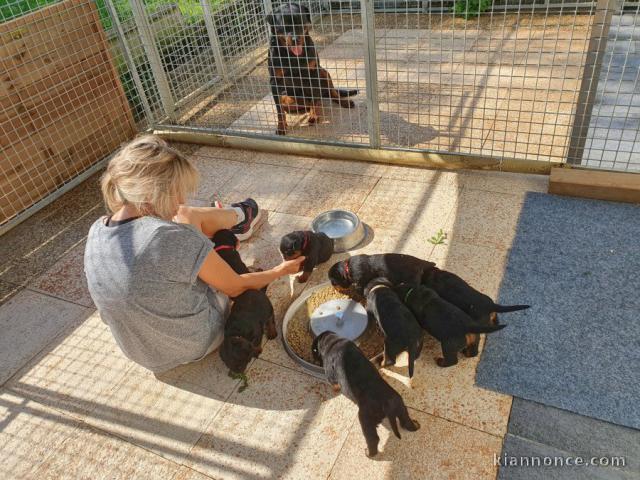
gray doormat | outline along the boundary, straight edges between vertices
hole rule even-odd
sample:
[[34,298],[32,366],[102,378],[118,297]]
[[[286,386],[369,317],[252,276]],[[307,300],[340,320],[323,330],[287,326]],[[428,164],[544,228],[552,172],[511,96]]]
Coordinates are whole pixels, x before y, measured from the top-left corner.
[[640,430],[640,206],[560,197],[530,192],[525,200],[498,299],[503,304],[529,303],[533,308],[522,312],[502,315],[501,321],[508,324],[507,328],[488,336],[475,381],[480,386]]

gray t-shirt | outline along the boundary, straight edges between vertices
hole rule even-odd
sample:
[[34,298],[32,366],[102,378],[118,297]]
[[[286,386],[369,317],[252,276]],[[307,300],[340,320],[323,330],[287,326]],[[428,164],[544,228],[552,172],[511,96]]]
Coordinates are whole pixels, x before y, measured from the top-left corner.
[[89,291],[102,319],[109,327],[119,346],[130,359],[148,369],[158,373],[201,358],[220,344],[223,338],[225,320],[228,314],[229,300],[225,295],[213,290],[198,278],[198,273],[206,257],[213,248],[213,243],[194,227],[146,216],[118,225],[106,226],[102,217],[91,226],[86,246],[84,262]]

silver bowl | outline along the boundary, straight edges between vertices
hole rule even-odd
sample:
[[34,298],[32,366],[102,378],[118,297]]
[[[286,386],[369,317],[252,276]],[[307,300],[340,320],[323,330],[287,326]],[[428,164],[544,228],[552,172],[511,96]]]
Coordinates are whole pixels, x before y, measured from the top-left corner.
[[353,248],[360,244],[364,239],[366,235],[365,227],[356,214],[345,210],[332,210],[319,214],[312,222],[312,229],[314,233],[322,232],[334,240],[334,252],[339,253],[344,252]]

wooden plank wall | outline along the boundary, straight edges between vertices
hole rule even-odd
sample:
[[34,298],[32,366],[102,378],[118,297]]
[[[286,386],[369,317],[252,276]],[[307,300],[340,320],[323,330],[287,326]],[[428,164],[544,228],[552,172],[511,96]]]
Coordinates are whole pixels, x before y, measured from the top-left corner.
[[110,53],[109,47],[94,4],[92,0],[67,0],[0,25],[0,224],[4,223],[23,210],[45,197],[116,149],[136,134],[133,117]]

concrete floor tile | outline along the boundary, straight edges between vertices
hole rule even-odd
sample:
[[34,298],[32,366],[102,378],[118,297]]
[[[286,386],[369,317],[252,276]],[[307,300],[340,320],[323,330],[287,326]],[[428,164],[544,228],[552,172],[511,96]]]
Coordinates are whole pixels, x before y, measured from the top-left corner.
[[0,435],[0,477],[4,479],[17,479],[36,478],[32,473],[40,465],[68,438],[78,429],[79,422],[72,418],[52,409],[14,393],[9,389],[2,389],[0,393]]
[[86,278],[84,271],[84,258],[85,242],[81,242],[47,271],[28,285],[28,289],[40,292],[74,303],[90,308],[95,308],[88,290]]
[[192,469],[184,466],[183,465],[172,480],[211,480],[212,477],[207,476]]
[[508,259],[508,251],[491,247],[468,244],[455,240],[442,245],[435,246],[428,259],[433,262],[440,268],[448,270],[460,276],[475,288],[492,297],[496,298]]
[[505,172],[479,171],[468,170],[459,173],[459,182],[466,189],[491,191],[501,193],[506,193],[532,191],[544,193],[548,191],[549,178],[545,175],[521,174]]
[[396,165],[388,165],[381,177],[397,180],[409,180],[413,182],[446,184],[455,187],[459,185],[459,173],[437,169],[413,167],[408,167]]
[[433,245],[428,242],[423,238],[425,234],[419,231],[402,231],[382,229],[375,229],[372,234],[373,238],[365,245],[350,252],[352,255],[367,254],[400,253],[411,255],[425,259],[429,257]]
[[377,177],[335,173],[312,170],[306,176],[289,195],[278,209],[279,212],[309,217],[313,217],[325,211],[338,208],[357,212],[369,193],[378,181]]
[[200,181],[195,197],[199,199],[203,199],[209,202],[219,198],[223,186],[238,172],[245,168],[245,164],[239,162],[205,154],[201,154],[201,150],[199,150],[189,158],[197,169],[200,175]]
[[[180,367],[181,372],[171,372],[167,375],[156,376],[140,368],[130,371],[110,393],[101,399],[99,405],[86,419],[87,423],[175,462],[180,463],[202,435],[206,428],[224,404],[224,399],[239,382],[227,377],[227,370],[215,351],[205,359],[192,365]],[[220,392],[223,396],[212,391]]]
[[320,171],[338,173],[353,174],[374,177],[382,177],[385,171],[386,171],[387,165],[380,163],[362,162],[331,159],[318,159],[314,168]]
[[186,465],[193,469],[216,478],[230,479],[259,478],[325,479],[340,451],[349,429],[356,417],[356,408],[346,397],[333,394],[329,385],[309,377],[258,359],[248,371],[249,387],[242,392],[235,392],[191,452]]
[[76,329],[56,339],[56,346],[38,356],[18,375],[7,384],[16,393],[78,418],[84,418],[100,405],[108,391],[114,387],[134,364],[124,356],[115,342],[107,325],[103,323],[98,314],[94,313]]
[[58,447],[33,473],[33,478],[54,480],[63,479],[94,478],[107,478],[115,480],[128,480],[133,478],[166,479],[173,478],[179,469],[179,465],[164,459],[144,449],[98,430],[84,426],[77,430]]
[[[520,467],[520,458],[529,459],[538,458],[542,461],[547,458],[554,459],[565,459],[571,456],[573,460],[576,456],[564,451],[514,435],[508,434],[505,438],[502,454],[502,465],[499,469],[498,480],[637,480],[639,476],[636,472],[615,468],[575,466],[564,465],[560,467],[543,465],[539,467],[525,464]],[[516,466],[505,466],[505,455],[509,463],[515,459]]]
[[599,457],[625,457],[625,470],[629,473],[635,472],[640,478],[640,431],[573,413],[569,411],[514,397],[513,405],[508,428],[509,434],[549,446],[556,449],[578,455],[584,458]]
[[99,190],[99,173],[93,176],[29,218],[2,236],[0,244],[0,280],[17,285],[24,285],[51,267],[72,248],[85,238],[90,227],[105,212],[104,203]]
[[385,378],[401,395],[407,405],[415,409],[485,432],[501,437],[506,433],[511,405],[512,397],[475,386],[475,372],[480,357],[466,358],[460,355],[458,365],[444,369],[436,365],[435,358],[442,356],[440,344],[433,338],[427,335],[421,355],[416,364],[413,378],[409,379],[406,366],[406,360],[401,360],[392,368],[382,370]]
[[5,303],[16,294],[24,288],[24,287],[6,282],[0,280],[0,306]]
[[[429,184],[382,178],[372,191],[358,212],[360,219],[375,229],[394,230],[401,232],[423,231],[441,228],[452,209],[456,208],[460,191],[456,188],[447,185],[448,175],[444,172],[434,176],[434,182]],[[445,179],[442,186],[439,180],[441,175]]]
[[314,157],[308,157],[293,155],[287,155],[278,153],[262,152],[222,147],[213,147],[207,146],[199,149],[196,155],[206,158],[213,158],[224,159],[245,164],[248,163],[260,163],[281,166],[289,166],[299,168],[312,168],[316,160]]
[[350,429],[348,437],[329,478],[337,480],[346,478],[387,479],[409,479],[428,478],[432,480],[491,480],[495,479],[497,468],[493,463],[494,454],[499,456],[502,439],[482,432],[410,409],[410,416],[419,422],[422,427],[416,432],[401,431],[402,439],[395,438],[386,425],[378,427],[381,451],[376,458],[370,459],[365,456],[365,443],[360,426],[356,421]]
[[501,249],[509,249],[515,235],[524,196],[465,189],[459,199],[457,207],[449,221],[452,229],[449,238],[450,242],[461,242]]
[[242,167],[220,190],[220,198],[225,204],[241,201],[248,197],[254,198],[263,210],[277,210],[290,192],[301,182],[308,170],[261,164],[249,164]]
[[0,329],[2,333],[0,340],[0,384],[5,382],[25,364],[52,341],[54,337],[64,330],[81,322],[90,314],[90,310],[78,305],[27,290],[23,290],[0,307]]

